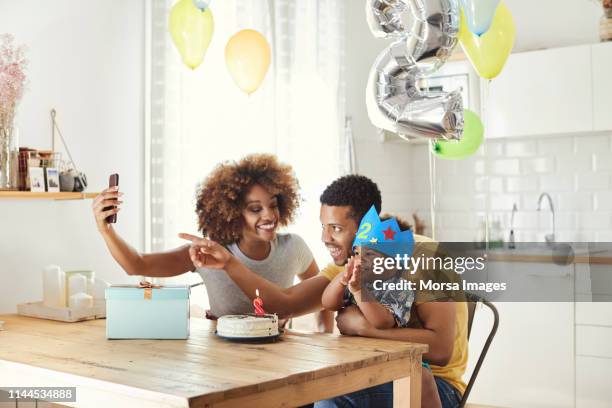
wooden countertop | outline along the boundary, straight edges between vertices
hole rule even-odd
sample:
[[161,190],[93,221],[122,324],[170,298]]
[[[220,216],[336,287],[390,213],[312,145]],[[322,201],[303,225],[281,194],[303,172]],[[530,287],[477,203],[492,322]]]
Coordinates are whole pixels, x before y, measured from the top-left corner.
[[287,331],[277,343],[259,345],[231,343],[214,336],[214,323],[203,319],[191,319],[191,337],[187,340],[106,340],[105,335],[105,320],[94,320],[76,323],[65,323],[11,315],[0,315],[0,320],[5,320],[4,331],[0,331],[0,373],[5,387],[18,386],[76,386],[79,406],[94,406],[185,407],[247,404],[252,406],[258,403],[268,406],[296,405],[345,393],[346,387],[358,389],[406,377],[420,369],[421,355],[428,350],[426,345],[384,340],[321,334],[307,334]]
[[[533,255],[493,254],[489,253],[487,256],[487,261],[508,262],[522,262],[545,263],[554,263],[555,259],[551,256],[541,255]],[[595,254],[588,256],[583,256],[579,255],[574,257],[570,264],[576,264],[607,265],[612,265],[612,256],[608,254]]]

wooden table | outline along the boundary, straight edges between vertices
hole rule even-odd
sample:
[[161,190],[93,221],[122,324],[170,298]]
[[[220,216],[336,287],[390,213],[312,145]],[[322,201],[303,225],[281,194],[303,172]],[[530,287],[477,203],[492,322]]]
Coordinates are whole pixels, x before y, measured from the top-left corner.
[[394,406],[420,407],[422,353],[427,351],[427,345],[376,339],[287,331],[277,343],[259,345],[231,343],[214,336],[214,323],[203,319],[191,319],[191,335],[189,340],[106,340],[105,335],[105,320],[94,320],[75,323],[65,323],[11,315],[0,315],[0,319],[5,321],[5,330],[0,332],[0,387],[33,386],[77,386],[77,404],[66,404],[81,407],[243,407],[281,407],[296,406],[396,380],[394,384]]

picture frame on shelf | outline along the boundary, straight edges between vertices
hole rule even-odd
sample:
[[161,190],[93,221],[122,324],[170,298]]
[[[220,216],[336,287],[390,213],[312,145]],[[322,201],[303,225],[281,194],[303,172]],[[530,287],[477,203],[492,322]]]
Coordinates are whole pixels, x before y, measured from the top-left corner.
[[50,167],[45,168],[46,182],[47,192],[60,192],[60,186],[59,173],[58,168]]
[[29,182],[31,192],[45,192],[46,190],[45,177],[45,173],[43,167],[29,167]]

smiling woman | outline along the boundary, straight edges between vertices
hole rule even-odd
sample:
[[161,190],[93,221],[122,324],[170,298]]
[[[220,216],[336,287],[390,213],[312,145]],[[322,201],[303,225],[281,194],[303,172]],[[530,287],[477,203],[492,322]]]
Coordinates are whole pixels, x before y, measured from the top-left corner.
[[[107,217],[118,212],[123,202],[119,200],[121,194],[115,186],[104,191],[94,200],[92,205],[99,229],[112,255],[128,274],[163,278],[177,276],[196,269],[206,286],[210,302],[212,318],[230,314],[242,314],[252,311],[251,302],[258,290],[266,301],[268,311],[283,317],[295,316],[320,309],[320,298],[327,281],[317,276],[318,268],[310,250],[301,237],[295,234],[278,234],[277,229],[290,223],[299,204],[298,183],[290,166],[279,163],[274,155],[257,154],[247,156],[239,161],[222,163],[206,178],[199,191],[196,209],[203,238],[187,234],[180,235],[193,243],[169,251],[145,254],[141,254],[128,245],[114,230],[114,224],[107,223]],[[292,287],[295,276],[304,281]],[[106,209],[112,203],[116,208]]]
[[[267,292],[264,281],[258,285],[240,281],[244,286],[238,286],[232,281],[237,273],[243,279],[244,273],[239,272],[244,267],[280,288],[288,288],[293,285],[294,276],[317,270],[312,254],[302,238],[294,234],[277,234],[277,229],[289,225],[299,205],[298,183],[290,166],[279,163],[273,155],[258,154],[248,156],[237,162],[219,164],[203,183],[198,193],[196,209],[200,230],[208,240],[199,240],[183,235],[195,244],[191,249],[191,258],[207,288],[212,316],[251,312],[252,308],[250,299],[255,295],[254,287],[261,290],[264,297]],[[283,314],[289,311],[271,301],[272,311]]]

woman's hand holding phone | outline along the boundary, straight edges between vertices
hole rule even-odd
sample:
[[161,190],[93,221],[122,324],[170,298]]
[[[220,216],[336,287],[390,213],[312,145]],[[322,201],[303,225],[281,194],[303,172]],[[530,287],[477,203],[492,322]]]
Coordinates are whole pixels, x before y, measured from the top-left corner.
[[119,191],[119,186],[114,187],[110,187],[102,191],[99,195],[95,197],[92,203],[92,207],[98,229],[102,232],[106,231],[111,226],[107,219],[111,216],[117,214],[120,210],[120,206],[123,202],[118,199],[124,194]]

